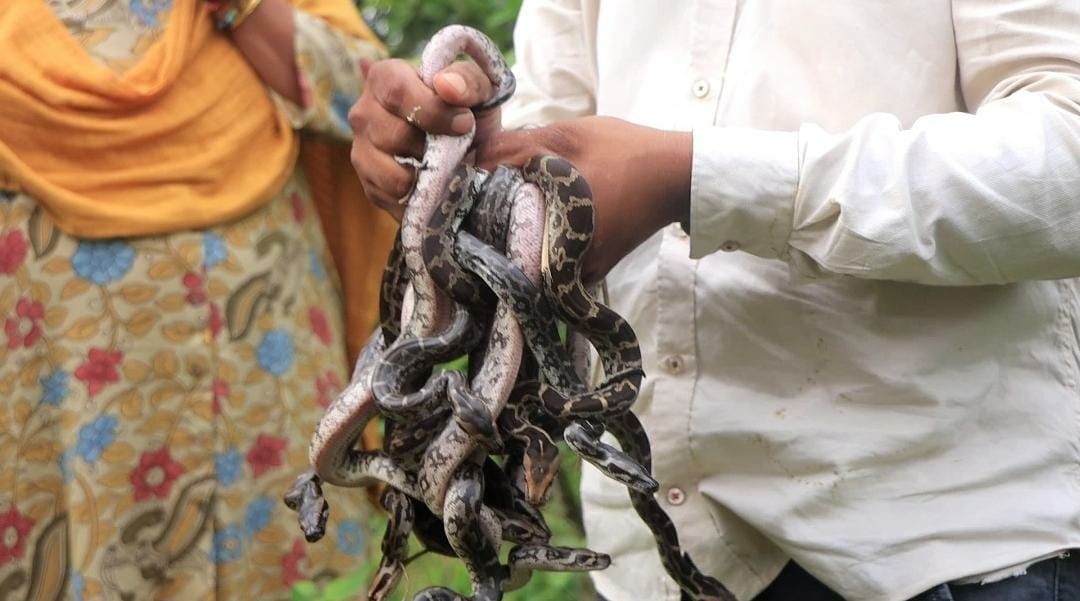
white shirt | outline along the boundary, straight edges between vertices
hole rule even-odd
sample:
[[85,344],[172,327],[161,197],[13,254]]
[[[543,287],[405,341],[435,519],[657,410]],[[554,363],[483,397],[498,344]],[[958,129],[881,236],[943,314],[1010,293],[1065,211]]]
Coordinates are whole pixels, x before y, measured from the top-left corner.
[[[610,115],[657,128],[694,131],[691,236],[669,226],[631,253],[608,278],[613,307],[631,320],[642,342],[648,377],[637,407],[653,442],[655,472],[666,507],[697,564],[747,600],[767,585],[790,557],[849,600],[903,600],[942,582],[993,572],[1080,544],[1080,295],[1073,276],[1080,275],[1080,0],[833,0],[822,2],[783,0],[526,0],[516,28],[518,91],[506,113],[507,124],[543,123],[586,114]],[[612,601],[677,600],[677,588],[665,577],[648,532],[631,510],[625,489],[588,470],[582,484],[590,546],[613,554],[614,565],[594,577],[600,591]]]

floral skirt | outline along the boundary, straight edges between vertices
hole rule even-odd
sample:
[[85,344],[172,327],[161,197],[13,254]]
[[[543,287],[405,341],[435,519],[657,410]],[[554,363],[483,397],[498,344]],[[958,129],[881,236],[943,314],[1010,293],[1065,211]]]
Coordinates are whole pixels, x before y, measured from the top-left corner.
[[307,465],[307,442],[324,407],[347,379],[340,299],[316,213],[298,174],[275,200],[254,214],[233,223],[201,231],[125,240],[82,241],[59,232],[31,197],[0,189],[0,496],[0,601],[19,599],[289,599],[289,586],[301,579],[323,579],[352,571],[371,558],[375,544],[367,534],[372,511],[362,491],[327,490],[334,515],[326,539],[310,546],[303,541],[294,515],[280,501],[284,490]]

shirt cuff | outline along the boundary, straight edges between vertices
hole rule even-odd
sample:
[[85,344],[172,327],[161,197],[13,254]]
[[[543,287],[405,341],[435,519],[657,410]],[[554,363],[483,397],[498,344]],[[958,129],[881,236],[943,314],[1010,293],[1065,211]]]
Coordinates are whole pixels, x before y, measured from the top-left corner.
[[709,127],[694,130],[690,211],[690,257],[697,259],[719,250],[731,251],[742,250],[761,257],[777,258],[786,256],[788,241],[792,230],[794,202],[798,183],[798,132],[777,132],[743,128]]

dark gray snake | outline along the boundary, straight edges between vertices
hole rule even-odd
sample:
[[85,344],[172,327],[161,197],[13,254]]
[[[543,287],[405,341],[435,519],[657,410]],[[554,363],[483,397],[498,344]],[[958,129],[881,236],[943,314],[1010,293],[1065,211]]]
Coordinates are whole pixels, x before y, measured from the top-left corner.
[[[470,573],[475,601],[490,601],[525,583],[533,570],[595,570],[608,566],[606,554],[549,545],[550,532],[538,510],[557,469],[560,438],[609,476],[627,485],[636,511],[654,533],[665,568],[692,599],[732,599],[720,583],[702,574],[680,547],[675,528],[652,495],[657,485],[649,474],[649,441],[630,408],[636,398],[643,374],[636,338],[628,323],[596,300],[580,283],[580,264],[591,239],[593,212],[588,184],[568,162],[554,157],[535,157],[520,171],[500,167],[492,176],[460,165],[472,138],[428,136],[427,147],[380,293],[380,327],[365,346],[349,385],[328,409],[311,442],[312,471],[301,476],[286,495],[286,504],[299,511],[302,528],[310,540],[321,536],[329,510],[320,492],[322,480],[340,486],[363,486],[377,481],[389,485],[382,500],[389,515],[381,563],[369,591],[369,599],[385,599],[402,575],[408,538],[413,533],[432,551],[460,556]],[[462,51],[474,57],[499,91],[486,106],[494,106],[513,93],[513,78],[494,45],[475,30],[454,25],[439,32],[425,50],[419,74],[426,83]],[[580,344],[571,353],[558,337],[556,317],[567,323],[572,341],[586,340],[596,351],[607,377],[598,387],[585,386]],[[354,448],[366,423],[381,411],[389,420],[382,451],[362,451]],[[470,353],[470,375],[433,371],[435,365],[462,353]],[[464,599],[452,590],[438,587],[419,592],[414,601]],[[606,427],[619,440],[621,451],[599,440]],[[498,557],[502,540],[515,543],[503,565]],[[504,453],[502,467],[484,456]]]

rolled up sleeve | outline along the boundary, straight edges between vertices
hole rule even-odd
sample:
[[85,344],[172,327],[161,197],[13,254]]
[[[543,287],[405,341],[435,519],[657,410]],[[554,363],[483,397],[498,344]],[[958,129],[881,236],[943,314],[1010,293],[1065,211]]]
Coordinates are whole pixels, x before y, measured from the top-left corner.
[[958,0],[952,3],[962,95],[973,112],[927,115],[905,129],[897,117],[886,114],[869,114],[845,132],[831,133],[809,124],[790,134],[715,128],[695,131],[691,219],[692,253],[696,256],[735,246],[759,256],[784,258],[803,274],[815,277],[838,274],[940,285],[974,285],[1080,276],[1080,12],[1080,4],[1038,0]]
[[693,131],[693,158],[691,188],[690,253],[693,258],[698,258],[719,250],[743,250],[759,256],[777,258],[785,255],[792,228],[792,217],[798,177],[798,137],[796,133],[772,132],[739,128],[703,128]]

